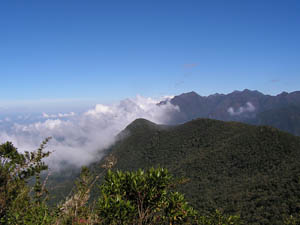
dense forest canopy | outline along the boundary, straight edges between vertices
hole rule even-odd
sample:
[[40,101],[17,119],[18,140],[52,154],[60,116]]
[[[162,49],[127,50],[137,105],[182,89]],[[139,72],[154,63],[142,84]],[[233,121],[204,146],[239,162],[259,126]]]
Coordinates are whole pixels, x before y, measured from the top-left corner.
[[[130,124],[124,131],[127,135],[107,151],[118,158],[117,168],[123,170],[135,170],[139,168],[149,168],[153,166],[161,166],[166,168],[177,177],[184,177],[189,181],[178,188],[186,197],[193,207],[203,214],[207,214],[217,209],[229,214],[240,214],[242,219],[249,224],[283,224],[282,218],[297,214],[299,210],[300,180],[300,138],[271,127],[261,126],[253,126],[235,122],[225,122],[207,119],[197,119],[178,126],[160,126],[143,119],[139,119]],[[97,171],[97,162],[93,167]]]

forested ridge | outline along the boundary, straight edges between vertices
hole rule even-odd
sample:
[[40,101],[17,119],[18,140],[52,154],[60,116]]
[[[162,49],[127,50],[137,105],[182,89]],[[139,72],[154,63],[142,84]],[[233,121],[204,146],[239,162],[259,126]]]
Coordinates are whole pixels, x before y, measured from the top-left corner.
[[[166,168],[177,177],[184,177],[189,181],[177,188],[184,193],[188,201],[201,213],[205,214],[217,209],[229,214],[240,214],[242,219],[248,224],[282,224],[285,217],[298,214],[300,209],[300,138],[268,126],[253,126],[235,122],[225,122],[207,119],[199,119],[177,126],[160,126],[143,119],[135,121],[126,128],[121,136],[125,136],[107,151],[118,158],[117,169],[128,170],[135,170],[139,168],[148,168],[154,166],[161,166]],[[93,168],[97,168],[96,163]]]

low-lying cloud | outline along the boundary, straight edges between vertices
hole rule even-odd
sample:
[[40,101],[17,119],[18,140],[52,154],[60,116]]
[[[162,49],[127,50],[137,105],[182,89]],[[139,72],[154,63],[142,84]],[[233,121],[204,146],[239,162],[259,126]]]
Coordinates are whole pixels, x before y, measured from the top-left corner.
[[242,106],[240,107],[236,110],[235,111],[233,107],[228,108],[227,112],[232,116],[237,116],[247,112],[251,112],[255,111],[255,107],[251,102],[247,102],[245,106]]
[[76,115],[74,112],[66,113],[50,114],[48,114],[44,112],[45,113],[42,113],[43,118],[60,118],[71,117]]
[[0,142],[12,141],[18,148],[21,151],[37,149],[40,143],[47,137],[53,137],[48,145],[47,150],[54,151],[50,157],[48,162],[53,168],[57,168],[62,164],[67,164],[81,166],[89,163],[100,158],[102,150],[111,145],[115,140],[115,136],[134,120],[138,118],[144,118],[159,124],[167,124],[171,118],[172,113],[180,109],[170,103],[158,106],[157,104],[161,99],[156,101],[150,98],[146,98],[138,95],[135,99],[126,99],[115,104],[109,105],[98,104],[93,108],[83,113],[77,115],[74,112],[68,113],[51,114],[43,113],[41,117],[41,121],[34,122],[29,124],[24,124],[16,123],[8,130],[4,130],[0,131]]

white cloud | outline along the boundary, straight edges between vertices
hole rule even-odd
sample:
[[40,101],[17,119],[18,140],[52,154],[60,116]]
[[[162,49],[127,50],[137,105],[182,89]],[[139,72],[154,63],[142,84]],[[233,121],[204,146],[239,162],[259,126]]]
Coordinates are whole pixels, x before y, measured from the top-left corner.
[[233,107],[228,108],[227,112],[232,116],[242,115],[240,114],[247,112],[251,112],[255,111],[255,107],[251,102],[247,102],[245,106],[242,106],[240,107],[235,111]]
[[173,95],[167,95],[163,97],[163,99],[168,100],[170,100],[176,96]]
[[100,117],[106,114],[111,114],[113,113],[112,109],[108,106],[100,104],[97,104],[94,109],[89,110],[83,115],[90,116],[94,116],[99,118]]
[[44,118],[60,118],[71,117],[76,115],[74,112],[66,113],[50,114],[48,114],[44,112],[42,114],[43,119]]
[[140,96],[133,99],[126,99],[115,104],[109,105],[98,104],[93,108],[79,115],[72,113],[62,113],[50,115],[46,113],[43,113],[44,120],[28,124],[16,124],[8,131],[0,131],[0,141],[11,141],[22,151],[36,149],[44,138],[51,136],[52,138],[47,149],[56,151],[50,156],[49,163],[52,167],[56,167],[63,162],[67,162],[71,164],[80,166],[85,165],[102,156],[100,151],[113,143],[115,136],[131,122],[138,118],[144,118],[159,124],[165,124],[169,122],[171,113],[180,109],[170,103],[159,106],[157,104],[161,99],[155,100],[151,98],[147,98]]

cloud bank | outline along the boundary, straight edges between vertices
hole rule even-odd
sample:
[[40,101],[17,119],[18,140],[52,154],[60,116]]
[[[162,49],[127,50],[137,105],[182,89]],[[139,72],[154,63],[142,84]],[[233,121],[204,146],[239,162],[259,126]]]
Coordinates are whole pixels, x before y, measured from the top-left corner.
[[29,124],[24,124],[16,123],[8,130],[4,130],[0,131],[0,142],[12,141],[20,151],[37,149],[42,140],[51,135],[52,139],[48,145],[47,150],[54,151],[50,157],[48,162],[52,168],[58,168],[63,164],[67,164],[79,166],[85,165],[102,157],[101,151],[115,142],[115,136],[129,124],[137,118],[144,118],[159,124],[167,124],[171,118],[171,114],[179,110],[179,108],[169,103],[158,106],[157,103],[163,99],[156,100],[139,96],[133,99],[126,99],[112,105],[97,104],[94,108],[90,109],[85,112],[78,115],[73,112],[69,113],[49,114],[43,112],[41,121],[34,122]]
[[235,111],[233,107],[228,108],[227,112],[232,116],[237,116],[247,112],[251,112],[255,111],[255,107],[251,102],[247,102],[245,106],[242,106],[240,107]]
[[44,112],[45,113],[42,113],[43,118],[58,118],[71,117],[76,115],[74,112],[66,113],[50,114],[48,114]]

